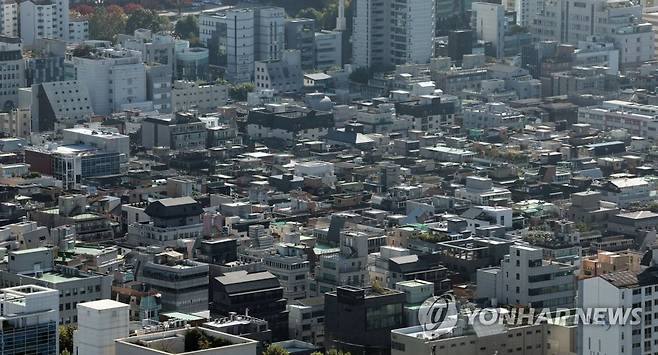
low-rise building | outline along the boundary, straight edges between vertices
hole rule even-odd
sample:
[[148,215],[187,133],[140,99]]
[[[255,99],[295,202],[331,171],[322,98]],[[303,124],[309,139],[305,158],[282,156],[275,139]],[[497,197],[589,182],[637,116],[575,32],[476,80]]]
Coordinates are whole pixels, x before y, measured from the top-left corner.
[[303,84],[303,75],[301,59],[301,52],[298,50],[285,50],[283,54],[282,58],[255,62],[255,69],[254,80],[256,89],[271,89],[278,93],[295,92],[301,91]]
[[161,292],[161,303],[163,311],[175,311],[191,313],[204,311],[208,309],[209,266],[207,264],[185,259],[181,253],[170,251],[155,255],[154,260],[143,265],[138,280]]
[[171,104],[173,112],[185,111],[194,109],[203,112],[209,112],[214,110],[221,106],[225,105],[228,99],[228,87],[223,84],[215,83],[201,84],[196,82],[186,81],[176,81],[174,83],[171,95],[172,102]]

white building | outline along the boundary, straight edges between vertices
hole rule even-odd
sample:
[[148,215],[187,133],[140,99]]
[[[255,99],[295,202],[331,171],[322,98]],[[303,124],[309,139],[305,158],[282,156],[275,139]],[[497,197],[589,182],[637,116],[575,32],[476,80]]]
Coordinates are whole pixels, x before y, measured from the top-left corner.
[[303,72],[301,64],[301,52],[298,50],[285,50],[281,58],[277,60],[255,61],[255,69],[254,80],[256,89],[273,89],[275,93],[296,92],[302,91],[303,83]]
[[88,88],[90,94],[92,110],[97,114],[108,115],[113,112],[120,111],[132,105],[145,102],[147,97],[146,82],[146,68],[142,60],[140,52],[130,50],[102,49],[95,54],[85,57],[74,57],[73,62],[77,71],[78,80]]
[[29,165],[20,163],[16,164],[0,164],[0,177],[6,178],[21,177],[29,173]]
[[352,38],[353,54],[352,62],[355,67],[370,67],[381,65],[421,63],[428,63],[434,52],[433,39],[435,28],[435,0],[356,0],[353,24],[353,34]]
[[511,200],[511,193],[508,189],[494,186],[492,180],[488,178],[476,176],[468,176],[466,179],[466,183],[464,187],[455,190],[455,197],[458,198],[468,200],[478,205],[488,205],[495,201],[505,202]]
[[505,10],[503,6],[499,4],[486,3],[482,2],[476,2],[472,4],[472,19],[478,40],[482,40],[491,43],[495,50],[496,57],[500,58],[504,56],[504,49],[506,26],[507,21],[505,15]]
[[327,69],[333,67],[341,67],[342,63],[342,32],[336,31],[323,30],[315,33],[315,67],[319,69]]
[[631,1],[599,0],[570,1],[562,0],[549,0],[544,3],[544,7],[535,18],[531,28],[534,36],[541,40],[555,40],[566,43],[576,44],[580,41],[584,41],[594,35],[603,37],[602,39],[612,41],[620,52],[620,64],[636,64],[653,58],[654,52],[654,34],[651,24],[642,20],[642,6]]
[[645,105],[633,102],[618,100],[605,101],[599,106],[582,107],[578,109],[578,123],[590,124],[593,128],[605,131],[620,129],[627,130],[629,134],[654,140],[658,139],[658,106],[650,105]]
[[56,30],[55,26],[57,10],[55,4],[51,2],[39,2],[31,0],[20,3],[20,34],[23,41],[24,45],[28,47],[33,45],[38,38],[56,38]]
[[285,47],[285,39],[284,24],[286,15],[284,8],[278,7],[260,7],[255,9],[254,16],[254,42],[255,60],[261,61],[272,60],[277,60],[282,58],[282,54]]
[[129,305],[108,299],[81,303],[77,305],[78,323],[77,330],[74,331],[74,339],[73,354],[98,355],[115,355],[115,340],[124,338],[129,335]]
[[302,162],[295,165],[294,175],[303,177],[308,176],[317,177],[321,179],[323,183],[329,186],[333,186],[336,180],[334,173],[334,164],[329,162],[317,161],[310,162]]
[[127,161],[130,153],[129,136],[124,135],[114,131],[98,129],[94,129],[83,127],[76,127],[62,130],[63,136],[63,144],[77,144],[81,143],[93,146],[106,152],[114,153],[115,152],[120,153],[123,161]]
[[651,202],[656,200],[656,193],[655,188],[648,181],[643,178],[619,178],[617,179],[612,179],[601,187],[601,198],[602,200],[614,203],[620,208],[625,208],[632,204],[638,203],[639,204]]
[[542,259],[544,251],[540,248],[522,245],[514,245],[510,247],[510,253],[503,258],[500,267],[485,268],[477,270],[477,285],[476,298],[491,299],[492,305],[522,305],[537,308],[571,308],[575,304],[576,288],[575,266]]
[[9,110],[18,106],[18,90],[26,85],[25,72],[25,62],[22,57],[22,46],[20,38],[0,37],[0,76],[2,84],[0,88],[0,111]]
[[19,10],[18,2],[14,0],[0,0],[0,35],[10,37],[19,37]]
[[228,99],[228,89],[227,85],[221,84],[201,84],[196,82],[186,81],[176,81],[173,86],[172,93],[172,108],[173,112],[184,111],[194,109],[204,112],[208,112],[226,104]]
[[20,3],[20,34],[25,46],[30,47],[35,43],[36,39],[45,38],[57,39],[65,41],[68,41],[70,32],[69,23],[69,0],[63,0],[43,1],[35,0],[29,0]]
[[214,52],[210,57],[216,56],[217,63],[226,67],[226,77],[230,82],[238,83],[250,81],[253,72],[255,57],[254,24],[254,10],[246,8],[233,8],[215,13],[202,13],[199,19],[199,35],[200,41]]
[[[125,338],[116,341],[116,355],[160,355],[170,353],[184,355],[188,354],[219,355],[257,355],[258,341],[213,330],[202,327],[200,328],[183,328],[174,330],[158,329],[154,332],[143,332],[139,335]],[[192,330],[198,331],[204,334],[207,338],[219,340],[218,345],[210,345],[208,349],[196,351],[186,351],[185,348],[186,333]],[[162,351],[162,349],[168,349],[168,351]]]
[[658,325],[658,319],[652,313],[654,304],[658,303],[658,280],[655,275],[656,269],[655,265],[639,273],[631,271],[618,271],[580,281],[579,288],[579,303],[584,309],[604,307],[612,310],[622,309],[641,308],[640,323],[634,325],[629,322],[614,323],[606,326],[596,325],[581,325],[578,330],[582,337],[579,342],[582,346],[581,354],[599,354],[603,355],[624,354],[652,354],[658,352],[658,334],[655,330]]
[[263,258],[265,269],[277,277],[283,289],[283,297],[289,300],[302,299],[309,296],[309,292],[308,281],[310,273],[310,264],[303,249],[297,248],[293,245],[283,244],[276,245],[277,253],[272,255],[268,255]]
[[363,287],[369,284],[368,259],[368,240],[367,236],[360,233],[341,233],[340,238],[340,247],[338,252],[325,254],[321,254],[317,263],[315,273],[315,279],[311,281],[310,287],[313,296],[321,295],[327,292],[335,291],[338,286],[350,285],[351,286]]
[[85,17],[76,17],[70,19],[69,26],[69,43],[80,43],[84,41],[89,40],[89,20]]
[[503,103],[499,102],[493,102],[478,106],[464,108],[463,113],[463,120],[462,129],[485,129],[490,128],[505,127],[513,129],[522,127],[525,116],[519,111],[510,107]]

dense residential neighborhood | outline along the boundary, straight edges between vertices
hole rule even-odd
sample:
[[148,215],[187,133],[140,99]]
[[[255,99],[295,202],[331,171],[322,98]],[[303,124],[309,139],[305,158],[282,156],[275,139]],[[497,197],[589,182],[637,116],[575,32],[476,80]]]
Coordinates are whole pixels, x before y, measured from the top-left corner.
[[463,354],[582,355],[658,354],[658,41],[658,5],[651,0],[193,0],[92,1],[74,0],[0,0],[0,355],[142,355],[173,354],[246,355],[447,355]]

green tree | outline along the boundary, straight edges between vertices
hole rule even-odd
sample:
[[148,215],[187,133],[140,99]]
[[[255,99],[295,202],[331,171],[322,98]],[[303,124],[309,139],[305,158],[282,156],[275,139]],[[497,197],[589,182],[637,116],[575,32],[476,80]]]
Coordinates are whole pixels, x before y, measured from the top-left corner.
[[126,15],[121,7],[115,5],[111,5],[107,7],[98,7],[89,17],[89,23],[90,39],[114,41],[116,39],[116,35],[125,31],[126,27]]
[[246,101],[247,99],[247,94],[252,91],[253,91],[254,87],[255,86],[251,83],[243,83],[245,84],[234,85],[236,86],[231,86],[229,89],[229,96],[232,100],[237,101]]
[[262,355],[287,355],[289,354],[286,350],[281,347],[277,345],[271,345],[264,351],[263,351]]
[[339,351],[335,349],[330,349],[330,350],[323,354],[322,352],[315,352],[310,355],[351,355],[350,352],[347,352]]
[[74,48],[72,53],[74,57],[85,57],[89,55],[93,50],[94,49],[90,46],[85,44],[80,44]]
[[125,29],[126,33],[132,34],[137,29],[147,29],[154,32],[158,32],[166,29],[169,24],[166,18],[167,17],[159,16],[156,11],[139,8],[130,12],[126,20],[126,24]]
[[72,354],[73,348],[73,333],[75,329],[72,325],[68,324],[59,326],[59,338],[60,348],[61,352],[67,351]]
[[363,84],[367,84],[370,77],[370,73],[368,69],[364,67],[360,67],[355,70],[349,75],[349,79],[354,82]]
[[198,22],[197,18],[193,15],[189,15],[184,18],[178,21],[175,26],[174,32],[181,38],[189,40],[192,38],[198,38],[199,34],[199,29]]

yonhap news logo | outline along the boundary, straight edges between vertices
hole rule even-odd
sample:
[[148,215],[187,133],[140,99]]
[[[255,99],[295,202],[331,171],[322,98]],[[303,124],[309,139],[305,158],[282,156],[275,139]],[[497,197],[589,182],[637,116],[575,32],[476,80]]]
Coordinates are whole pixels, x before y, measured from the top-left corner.
[[442,329],[448,330],[452,328],[457,324],[459,312],[456,300],[452,294],[443,294],[445,295],[431,297],[425,300],[421,305],[419,309],[418,318],[419,322],[422,327],[424,332],[431,334],[441,330]]

